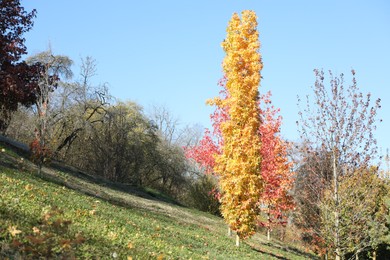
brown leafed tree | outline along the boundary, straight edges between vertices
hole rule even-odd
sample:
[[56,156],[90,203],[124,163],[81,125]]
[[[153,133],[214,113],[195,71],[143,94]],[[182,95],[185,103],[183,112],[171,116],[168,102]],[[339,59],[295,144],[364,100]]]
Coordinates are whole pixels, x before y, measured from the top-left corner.
[[34,90],[36,87],[37,66],[29,66],[24,63],[20,63],[21,56],[27,53],[23,34],[31,29],[33,25],[33,19],[36,15],[35,9],[27,13],[21,5],[19,0],[2,0],[0,3],[0,133],[4,133],[9,123],[12,111],[16,111],[19,103],[29,106],[33,104],[35,99]]
[[325,254],[324,241],[321,232],[321,226],[320,203],[323,197],[325,191],[330,185],[332,180],[331,161],[330,153],[323,153],[320,151],[315,151],[311,153],[306,153],[304,145],[300,146],[297,145],[295,152],[301,155],[294,159],[294,161],[297,166],[294,190],[294,197],[296,204],[296,208],[293,219],[294,223],[301,231],[301,239],[305,244],[305,245],[310,247],[312,251],[318,254]]

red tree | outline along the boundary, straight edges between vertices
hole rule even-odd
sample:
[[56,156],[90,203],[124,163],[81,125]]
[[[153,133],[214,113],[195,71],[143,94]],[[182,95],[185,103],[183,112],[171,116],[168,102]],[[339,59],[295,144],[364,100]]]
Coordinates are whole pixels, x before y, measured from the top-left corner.
[[262,112],[262,118],[263,122],[260,129],[262,145],[261,150],[262,160],[261,169],[261,173],[265,183],[265,187],[261,197],[260,206],[266,214],[267,218],[266,222],[260,222],[260,225],[267,227],[267,236],[270,240],[270,233],[273,227],[277,225],[284,225],[288,222],[286,213],[294,208],[294,204],[292,196],[288,192],[292,189],[293,180],[292,175],[294,174],[290,170],[292,163],[288,161],[287,152],[288,143],[281,139],[279,135],[282,119],[278,114],[280,110],[271,105],[271,93],[269,92],[265,95],[261,96]]
[[36,10],[27,13],[21,5],[19,0],[2,0],[0,3],[0,132],[4,132],[8,125],[11,116],[11,112],[16,110],[19,103],[29,106],[33,104],[35,96],[34,91],[36,87],[37,66],[29,66],[24,63],[18,63],[22,55],[26,54],[26,47],[24,44],[23,34],[31,29],[33,25],[32,19],[36,16]]

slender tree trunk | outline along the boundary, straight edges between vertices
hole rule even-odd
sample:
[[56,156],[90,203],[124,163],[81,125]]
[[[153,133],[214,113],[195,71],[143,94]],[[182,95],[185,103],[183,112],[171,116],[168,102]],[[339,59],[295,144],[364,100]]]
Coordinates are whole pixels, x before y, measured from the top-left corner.
[[267,232],[267,240],[270,241],[271,231],[271,224],[270,211],[269,204],[268,206],[267,221],[268,221]]
[[371,259],[376,260],[377,258],[377,251],[378,250],[374,249],[373,254],[373,258]]
[[335,254],[335,258],[336,260],[340,260],[341,258],[340,242],[339,231],[340,220],[339,203],[339,176],[337,167],[337,163],[336,159],[337,159],[336,155],[336,151],[333,151],[333,169],[334,189],[334,204],[335,202],[334,215],[335,219],[334,226],[334,234]]
[[238,234],[236,234],[236,246],[239,247],[240,245],[240,238]]
[[228,236],[232,236],[232,229],[231,231],[230,227],[228,227]]

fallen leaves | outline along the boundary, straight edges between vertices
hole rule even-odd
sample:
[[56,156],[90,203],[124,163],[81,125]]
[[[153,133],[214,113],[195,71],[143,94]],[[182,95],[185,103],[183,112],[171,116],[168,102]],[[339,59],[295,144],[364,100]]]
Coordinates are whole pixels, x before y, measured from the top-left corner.
[[34,234],[40,234],[40,232],[41,232],[39,228],[35,227],[32,228]]
[[118,236],[118,234],[112,231],[110,231],[107,236],[109,236],[107,237],[111,240],[116,240]]
[[17,226],[10,226],[8,229],[8,230],[11,235],[12,236],[14,237],[19,234],[23,232],[22,231],[17,229]]

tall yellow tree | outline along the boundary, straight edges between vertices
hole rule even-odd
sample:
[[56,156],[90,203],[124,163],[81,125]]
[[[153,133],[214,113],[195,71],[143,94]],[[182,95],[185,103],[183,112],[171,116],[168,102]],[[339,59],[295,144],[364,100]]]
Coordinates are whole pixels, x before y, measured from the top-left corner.
[[252,235],[255,231],[259,198],[263,188],[263,183],[261,175],[261,141],[259,131],[260,123],[259,95],[260,73],[262,67],[261,56],[259,52],[260,45],[255,11],[243,11],[240,18],[238,14],[234,13],[227,27],[227,36],[222,45],[226,55],[223,62],[223,67],[227,80],[226,85],[227,99],[216,98],[208,102],[228,112],[228,119],[221,124],[221,133],[223,141],[222,153],[216,156],[215,172],[220,176],[220,184],[222,192],[221,209],[224,218],[231,229],[237,232],[237,246],[240,238],[245,238]]

